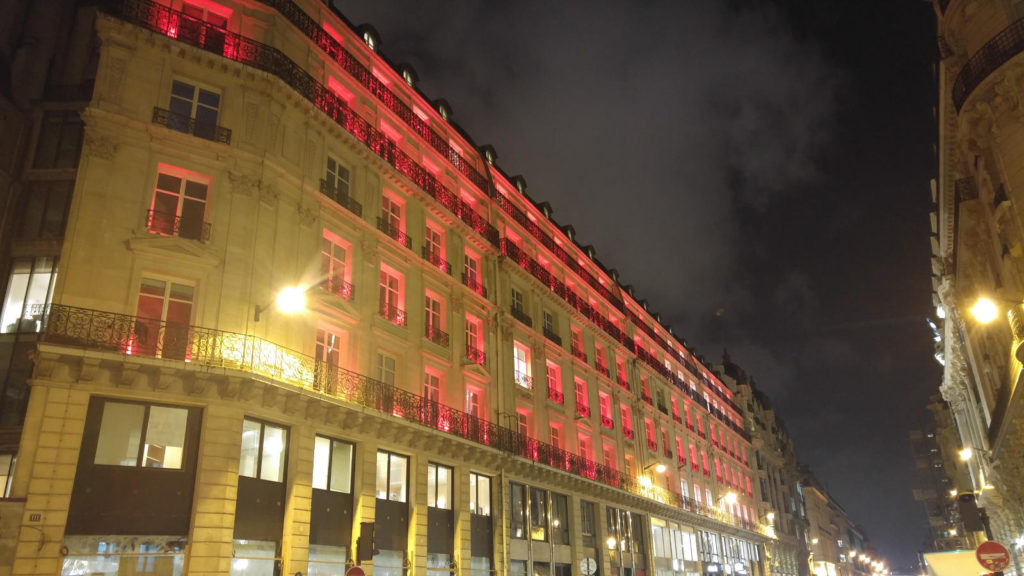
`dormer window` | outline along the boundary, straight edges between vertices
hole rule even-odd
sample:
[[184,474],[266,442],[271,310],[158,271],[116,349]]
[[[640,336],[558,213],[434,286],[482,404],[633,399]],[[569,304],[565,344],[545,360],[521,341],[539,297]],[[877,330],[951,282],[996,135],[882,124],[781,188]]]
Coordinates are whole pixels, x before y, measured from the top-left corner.
[[377,40],[373,34],[369,31],[364,31],[363,36],[364,41],[371,50],[376,51],[377,49]]

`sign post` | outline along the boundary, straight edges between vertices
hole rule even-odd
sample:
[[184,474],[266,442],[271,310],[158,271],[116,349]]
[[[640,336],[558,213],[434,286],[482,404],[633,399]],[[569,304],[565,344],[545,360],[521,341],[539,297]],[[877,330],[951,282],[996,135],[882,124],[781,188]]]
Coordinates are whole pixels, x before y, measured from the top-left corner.
[[994,572],[1001,572],[1009,566],[1010,562],[1010,556],[1008,550],[1000,543],[993,541],[987,541],[979,546],[976,551],[976,557],[980,565],[987,570]]

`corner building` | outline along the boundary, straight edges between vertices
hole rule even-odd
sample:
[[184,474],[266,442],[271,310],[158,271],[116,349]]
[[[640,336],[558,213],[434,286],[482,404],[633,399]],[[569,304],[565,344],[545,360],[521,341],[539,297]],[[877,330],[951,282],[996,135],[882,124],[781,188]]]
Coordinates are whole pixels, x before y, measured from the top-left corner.
[[[74,186],[44,291],[11,271],[3,323],[32,341],[30,389],[12,478],[0,516],[16,520],[0,550],[11,574],[341,574],[356,563],[371,575],[446,574],[768,575],[762,549],[773,537],[757,513],[744,417],[726,388],[573,233],[525,195],[525,180],[500,171],[493,146],[477,147],[451,120],[451,107],[417,92],[415,70],[386,61],[373,28],[353,26],[326,5],[313,0],[117,2],[72,4],[77,19],[91,24],[78,48],[96,60],[89,98],[66,114],[85,134],[57,142],[76,154],[66,174]],[[307,311],[291,316],[270,305],[284,288],[297,285],[305,292]],[[44,138],[32,137],[23,162],[45,153]]]
[[[934,300],[940,318],[937,358],[944,365],[941,394],[949,405],[958,431],[961,453],[967,464],[968,482],[957,482],[958,506],[965,522],[978,518],[988,539],[999,541],[1010,549],[1013,562],[1005,573],[1020,576],[1024,559],[1024,411],[1024,397],[1020,385],[1024,355],[1024,235],[1018,201],[1024,199],[1024,125],[1022,121],[1022,71],[1024,67],[1024,12],[1019,1],[973,2],[966,0],[934,0],[938,26],[937,177],[932,183],[932,260]],[[980,297],[987,297],[996,311],[982,322],[971,311]]]

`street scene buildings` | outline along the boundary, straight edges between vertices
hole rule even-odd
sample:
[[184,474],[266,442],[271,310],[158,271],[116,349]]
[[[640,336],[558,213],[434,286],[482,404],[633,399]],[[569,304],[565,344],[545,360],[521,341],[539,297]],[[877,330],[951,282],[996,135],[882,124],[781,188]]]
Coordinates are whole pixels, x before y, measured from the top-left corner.
[[418,92],[416,71],[384,58],[375,29],[353,25],[326,4],[312,0],[124,0],[102,2],[7,2],[0,40],[8,50],[0,131],[0,190],[6,195],[1,254],[7,271],[0,333],[3,382],[0,459],[6,482],[0,509],[0,572],[14,574],[340,574],[357,564],[372,574],[655,575],[835,575],[864,573],[865,539],[825,490],[799,469],[791,440],[767,399],[729,358],[717,371],[653,314],[644,299],[526,192],[526,180],[502,171],[495,147],[478,145],[453,122],[453,106]]

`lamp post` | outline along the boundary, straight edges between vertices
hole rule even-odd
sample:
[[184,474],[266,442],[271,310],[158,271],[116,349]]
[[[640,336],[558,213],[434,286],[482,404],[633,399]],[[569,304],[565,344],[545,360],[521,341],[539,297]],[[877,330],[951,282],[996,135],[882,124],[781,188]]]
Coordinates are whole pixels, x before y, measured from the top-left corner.
[[[302,312],[306,309],[306,293],[312,288],[319,285],[319,284],[310,287],[298,286],[288,286],[282,289],[277,295],[274,301],[275,308],[282,313],[290,315]],[[257,323],[261,320],[261,315],[269,309],[271,305],[267,304],[262,306],[258,305],[254,307],[253,323]]]

